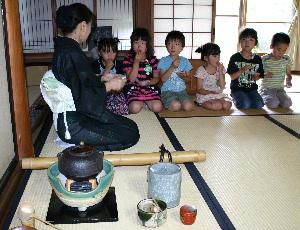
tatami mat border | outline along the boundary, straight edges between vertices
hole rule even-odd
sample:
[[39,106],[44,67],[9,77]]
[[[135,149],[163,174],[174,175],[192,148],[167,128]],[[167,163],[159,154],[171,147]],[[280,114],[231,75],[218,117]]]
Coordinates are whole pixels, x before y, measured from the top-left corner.
[[[198,170],[193,163],[185,163],[185,166],[202,196],[216,219],[221,229],[226,230],[231,230],[235,229],[234,225],[232,223],[222,207],[201,175],[201,174]],[[169,125],[165,119],[161,117],[156,113],[156,115],[162,127],[165,131],[167,136],[169,137],[170,141],[175,149],[175,150],[180,151],[184,151],[184,149],[178,140],[176,136]]]
[[[299,139],[300,139],[300,133],[299,133],[296,131],[290,128],[283,124],[279,121],[275,119],[269,115],[265,115],[266,120],[267,119],[279,127],[283,129],[292,135]],[[293,115],[295,114],[290,114]]]

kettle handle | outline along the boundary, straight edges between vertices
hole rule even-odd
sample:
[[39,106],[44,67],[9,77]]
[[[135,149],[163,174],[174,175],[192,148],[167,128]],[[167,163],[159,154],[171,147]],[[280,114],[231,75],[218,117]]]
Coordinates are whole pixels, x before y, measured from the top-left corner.
[[172,155],[170,151],[165,148],[164,144],[163,144],[159,147],[160,149],[160,158],[159,162],[163,162],[164,158],[164,154],[167,153],[168,155],[169,162],[172,163]]

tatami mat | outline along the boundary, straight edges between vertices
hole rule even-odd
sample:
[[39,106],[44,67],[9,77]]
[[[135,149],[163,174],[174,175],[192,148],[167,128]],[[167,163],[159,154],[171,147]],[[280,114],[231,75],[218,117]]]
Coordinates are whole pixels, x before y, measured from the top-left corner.
[[270,109],[265,106],[261,109],[246,109],[240,110],[236,108],[234,104],[233,105],[230,111],[216,111],[208,110],[198,106],[195,106],[193,110],[188,112],[184,111],[172,112],[165,109],[161,112],[159,113],[160,117],[169,118],[190,117],[198,117],[219,116],[245,116],[243,115],[250,116],[256,115],[277,114],[300,114],[300,104],[298,103],[297,103],[300,97],[300,93],[288,93],[291,98],[293,102],[293,104],[291,108],[287,109],[284,108]]
[[207,159],[204,164],[194,163],[236,229],[279,229],[300,229],[300,156],[299,152],[300,146],[299,140],[265,118],[261,116],[250,116],[246,117],[231,116],[227,117],[211,117],[176,119],[166,119],[184,149],[205,149],[207,153]]
[[300,115],[271,115],[270,117],[277,121],[291,130],[295,132],[299,135],[300,135]]
[[[109,154],[118,153],[141,153],[148,152],[149,145],[152,152],[158,152],[160,144],[164,144],[166,148],[171,150],[172,146],[169,141],[167,137],[161,127],[154,114],[154,113],[144,110],[139,113],[134,115],[129,115],[128,117],[134,120],[137,124],[139,128],[140,134],[140,139],[138,143],[134,146],[125,150],[114,152],[108,152]],[[53,126],[48,135],[46,143],[43,148],[40,155],[43,156],[56,156],[58,152],[62,151],[64,148],[57,145],[55,142],[57,135]]]
[[[86,229],[96,230],[103,229],[118,229],[122,230],[127,229],[147,229],[139,224],[137,220],[137,213],[136,206],[139,201],[147,197],[147,183],[146,179],[147,173],[147,166],[132,166],[128,167],[115,167],[115,175],[112,186],[115,186],[117,201],[119,218],[119,222],[112,222],[88,224],[58,225],[63,229],[81,230]],[[158,229],[176,230],[189,229],[205,229],[210,230],[221,229],[188,173],[184,165],[181,165],[183,174],[182,183],[182,192],[180,205],[172,209],[168,209],[168,213],[167,222]],[[163,142],[170,151],[174,150],[168,138],[163,130],[154,114],[148,111],[143,111],[136,115],[130,115],[130,118],[136,121],[140,129],[141,138],[137,145],[123,152],[131,153],[142,152],[157,152],[159,147]],[[36,215],[44,219],[46,218],[47,211],[51,193],[51,188],[47,178],[46,170],[34,170],[31,175],[20,202],[21,203],[26,201],[31,203],[35,207]],[[194,225],[188,226],[181,224],[179,216],[179,207],[184,204],[194,204],[198,209],[198,214],[197,219]],[[49,135],[46,143],[42,151],[41,156],[55,156],[62,148],[57,147],[54,142],[56,136],[53,128]],[[16,213],[10,226],[16,226],[20,224]],[[39,230],[44,229],[52,229],[40,223],[36,226]]]

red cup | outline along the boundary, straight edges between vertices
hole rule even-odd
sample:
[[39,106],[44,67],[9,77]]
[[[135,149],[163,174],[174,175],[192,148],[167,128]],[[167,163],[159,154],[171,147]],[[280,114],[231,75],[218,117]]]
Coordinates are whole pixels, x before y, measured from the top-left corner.
[[197,214],[197,210],[195,206],[191,205],[183,205],[180,209],[180,218],[183,224],[188,225],[192,225],[195,221]]

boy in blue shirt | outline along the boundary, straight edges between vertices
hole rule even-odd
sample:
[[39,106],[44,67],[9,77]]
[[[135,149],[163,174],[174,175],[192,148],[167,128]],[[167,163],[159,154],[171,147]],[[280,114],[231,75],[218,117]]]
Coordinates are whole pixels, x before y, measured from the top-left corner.
[[182,32],[178,31],[170,31],[165,40],[165,44],[169,55],[161,58],[158,65],[158,69],[160,70],[160,77],[163,83],[161,90],[161,98],[165,108],[171,111],[178,111],[182,109],[186,111],[189,111],[193,109],[194,105],[189,96],[186,89],[186,84],[184,79],[188,78],[193,67],[187,58],[179,56],[185,45],[185,38]]

